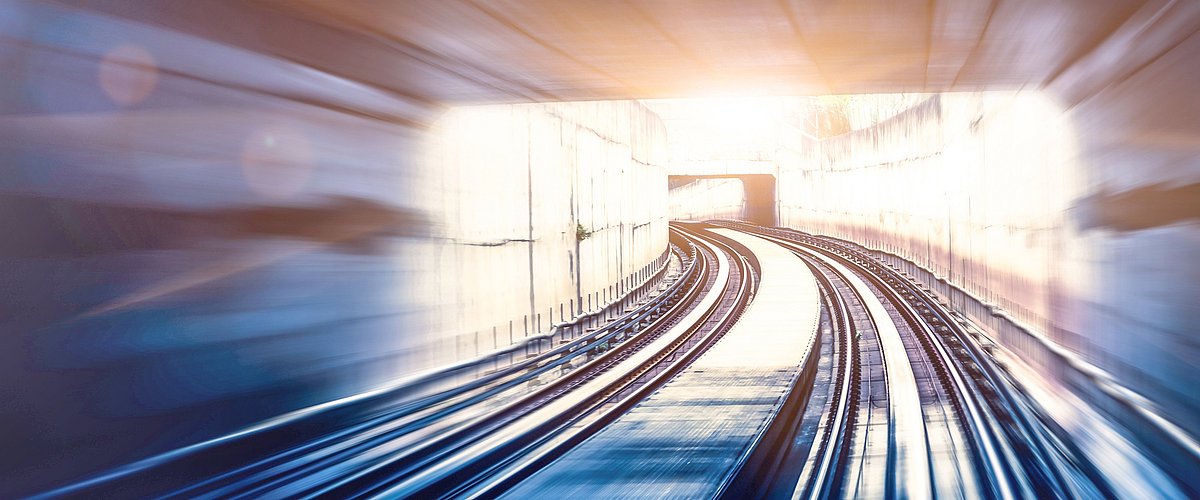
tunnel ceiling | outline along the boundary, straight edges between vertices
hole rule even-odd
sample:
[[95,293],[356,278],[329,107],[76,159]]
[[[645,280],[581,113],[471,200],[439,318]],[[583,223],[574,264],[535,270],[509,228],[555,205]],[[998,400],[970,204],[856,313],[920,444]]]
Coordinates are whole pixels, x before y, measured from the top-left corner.
[[1045,85],[1099,45],[1145,5],[1139,2],[1083,0],[1052,2],[1042,0],[948,1],[883,0],[875,1],[623,1],[341,0],[305,0],[156,2],[134,8],[118,0],[94,0],[69,3],[217,39],[390,90],[420,101],[458,103],[616,99],[753,93],[799,95],[1003,89]]
[[746,91],[790,95],[941,91],[1010,88],[1045,84],[1098,45],[1141,6],[1138,2],[1013,0],[964,2],[899,0],[869,1],[684,1],[501,1],[423,0],[414,2],[287,0],[277,4],[294,15],[396,46],[402,53],[371,64],[410,64],[401,60],[411,56],[428,65],[450,69],[418,84],[420,91],[443,101],[574,100],[706,95]]

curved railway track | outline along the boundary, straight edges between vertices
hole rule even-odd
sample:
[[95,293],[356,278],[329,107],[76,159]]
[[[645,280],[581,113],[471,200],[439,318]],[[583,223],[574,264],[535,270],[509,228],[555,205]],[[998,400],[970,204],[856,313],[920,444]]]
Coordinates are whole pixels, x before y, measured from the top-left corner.
[[[537,422],[550,421],[555,423],[554,429],[516,436],[516,450],[499,452],[502,456],[483,459],[477,467],[464,467],[451,460],[433,482],[421,476],[404,477],[390,487],[373,492],[381,497],[471,497],[490,498],[498,495],[601,429],[661,386],[716,342],[734,324],[753,296],[755,279],[754,267],[738,252],[735,246],[718,238],[674,227],[678,235],[689,239],[718,265],[717,276],[708,294],[688,317],[682,319],[678,334],[666,333],[663,342],[666,347],[650,346],[638,352],[646,358],[627,368],[618,367],[612,371],[617,381],[605,386],[601,391],[583,391],[594,395],[592,405],[553,412],[544,417],[531,416]],[[478,450],[466,450],[464,455],[474,460],[481,453],[494,453],[495,443],[482,443]]]
[[[922,388],[923,397],[918,398],[926,426],[934,422],[949,424],[941,431],[963,438],[939,461],[943,468],[928,467],[925,481],[934,496],[953,495],[994,498],[1113,497],[1103,478],[1051,432],[1052,427],[1031,412],[1015,389],[1000,376],[1000,369],[954,317],[931,293],[866,255],[836,241],[790,230],[767,228],[725,221],[721,225],[754,234],[792,249],[813,268],[826,295],[842,348],[837,358],[837,384],[821,432],[812,449],[812,461],[796,484],[793,498],[827,498],[862,495],[846,483],[855,479],[853,460],[863,460],[846,444],[864,440],[854,431],[862,414],[860,405],[872,399],[852,397],[865,391],[863,366],[872,351],[863,348],[863,322],[845,319],[866,308],[852,305],[871,295],[887,303],[889,311],[869,311],[863,316],[872,328],[890,315],[907,336],[910,370],[923,366],[934,371]],[[894,456],[889,448],[885,477],[899,484]],[[889,485],[883,497],[912,496],[913,491],[898,491]],[[868,286],[851,291],[846,281],[861,280]],[[890,397],[894,370],[888,368],[886,377]],[[925,427],[923,438],[929,443],[931,427]],[[939,410],[937,400],[949,403]],[[906,473],[902,479],[920,479]],[[956,468],[944,467],[954,463],[962,464]]]
[[[349,497],[489,498],[499,496],[600,431],[664,385],[721,340],[748,308],[758,289],[760,267],[754,255],[732,239],[689,225],[674,223],[671,229],[671,247],[683,270],[655,297],[602,326],[462,382],[455,368],[436,373],[419,381],[442,380],[434,392],[402,387],[257,426],[237,434],[119,468],[43,495],[47,497],[144,496],[172,498]],[[725,494],[809,499],[860,497],[915,498],[1114,497],[1104,478],[1032,406],[949,309],[927,290],[845,242],[794,231],[723,221],[717,225],[760,237],[793,253],[813,273],[831,329],[827,387],[818,382],[819,338],[796,373],[802,374],[777,408],[779,413],[725,478],[716,478]],[[816,430],[802,447],[789,446],[803,424]],[[782,460],[804,460],[804,466],[779,467]],[[828,395],[810,401],[813,390]]]
[[405,397],[402,390],[393,390],[389,400],[378,397],[280,422],[270,423],[200,446],[145,460],[44,494],[49,497],[112,495],[178,498],[336,497],[401,496],[446,496],[473,490],[492,491],[522,476],[522,471],[591,433],[666,380],[726,332],[752,298],[756,271],[729,243],[673,227],[671,245],[685,270],[656,298],[600,328],[507,367],[426,396]]

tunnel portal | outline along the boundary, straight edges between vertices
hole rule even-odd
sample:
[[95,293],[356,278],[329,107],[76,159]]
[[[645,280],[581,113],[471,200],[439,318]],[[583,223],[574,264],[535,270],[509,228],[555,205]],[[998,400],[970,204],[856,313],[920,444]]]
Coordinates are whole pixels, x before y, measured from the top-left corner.
[[668,175],[668,185],[673,194],[676,189],[704,179],[731,179],[740,181],[742,194],[740,216],[735,218],[760,225],[770,227],[778,225],[778,212],[777,177],[772,174],[711,174],[709,175]]

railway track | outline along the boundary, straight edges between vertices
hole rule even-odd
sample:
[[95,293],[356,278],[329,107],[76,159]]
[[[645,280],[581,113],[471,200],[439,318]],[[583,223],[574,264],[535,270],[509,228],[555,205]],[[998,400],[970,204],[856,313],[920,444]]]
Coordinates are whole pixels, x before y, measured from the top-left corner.
[[[811,462],[797,482],[792,498],[824,498],[864,496],[852,482],[871,474],[885,479],[884,497],[912,496],[928,487],[925,496],[961,495],[992,498],[1113,497],[1102,478],[1052,432],[1053,427],[1031,412],[1017,391],[1003,379],[988,355],[931,293],[860,252],[836,241],[794,231],[727,222],[720,224],[766,238],[792,249],[813,267],[830,306],[840,349],[836,361],[836,384],[817,442],[812,445]],[[911,458],[928,461],[928,467],[916,467],[925,477],[919,477],[896,461],[897,434],[918,432],[914,426],[903,432],[893,424],[883,473],[870,451],[847,443],[871,442],[862,405],[880,401],[867,391],[878,378],[862,368],[873,359],[872,331],[877,334],[879,323],[894,323],[906,345],[893,351],[908,356],[910,375],[921,379],[921,395],[904,403],[922,410],[925,457],[916,454]],[[890,407],[895,412],[894,378],[905,373],[889,366],[884,375]],[[899,491],[901,480],[921,483],[920,490]],[[887,307],[873,309],[856,304],[874,298]],[[938,434],[947,439],[941,450],[929,449]],[[856,280],[862,283],[856,287],[846,284]]]
[[180,450],[111,471],[41,495],[45,497],[87,497],[109,494],[179,498],[275,497],[407,495],[438,496],[464,492],[466,488],[495,488],[486,480],[504,471],[504,478],[518,478],[522,457],[546,457],[564,443],[581,438],[665,380],[728,330],[752,296],[755,274],[749,263],[725,242],[673,228],[672,247],[685,268],[681,275],[653,300],[593,331],[502,369],[426,396],[406,398],[393,392],[391,402],[378,397],[275,424],[269,423],[197,448]]
[[840,296],[840,311],[836,313],[850,328],[840,336],[848,337],[857,370],[849,370],[840,378],[845,386],[838,392],[858,397],[839,399],[832,413],[849,416],[843,425],[830,425],[830,436],[841,453],[831,454],[827,448],[825,457],[837,459],[816,464],[824,481],[814,481],[809,493],[809,497],[822,498],[841,492],[850,497],[929,497],[932,492],[928,463],[929,449],[916,374],[896,325],[887,314],[882,304],[863,283],[838,263],[810,257],[808,261],[824,278],[822,284],[831,287],[830,296]]
[[512,442],[502,444],[499,451],[495,442],[479,443],[476,448],[463,450],[462,458],[478,462],[475,466],[464,466],[456,460],[446,461],[428,475],[400,476],[395,484],[373,493],[383,497],[450,497],[489,498],[499,495],[604,427],[666,382],[716,342],[734,324],[753,296],[755,273],[752,266],[733,245],[714,237],[680,228],[673,228],[680,235],[691,239],[703,253],[707,252],[718,265],[717,277],[708,294],[688,317],[681,319],[677,336],[667,332],[660,341],[661,346],[649,346],[637,352],[641,359],[627,359],[627,367],[617,367],[610,372],[614,380],[599,390],[585,388],[581,393],[592,395],[586,404],[563,409],[550,407],[544,415],[529,415],[539,426],[552,425],[550,429],[540,428],[531,433],[517,433]]
[[[395,390],[280,422],[270,423],[213,443],[140,462],[46,493],[44,497],[147,496],[171,498],[350,497],[490,498],[503,495],[625,415],[702,356],[731,330],[756,296],[760,279],[758,260],[738,242],[696,226],[672,224],[671,247],[683,270],[659,295],[605,325],[468,380],[416,395]],[[1103,478],[1034,408],[946,306],[927,290],[845,242],[792,231],[725,221],[717,225],[762,238],[785,249],[776,259],[799,258],[815,278],[831,333],[828,387],[818,387],[819,336],[795,371],[796,378],[775,411],[725,477],[713,478],[722,494],[816,499],[869,497],[912,498],[1114,497]],[[812,414],[813,438],[801,448],[788,447],[805,414]],[[780,467],[782,460],[804,460],[804,466]],[[816,390],[825,391],[817,404],[809,396]]]

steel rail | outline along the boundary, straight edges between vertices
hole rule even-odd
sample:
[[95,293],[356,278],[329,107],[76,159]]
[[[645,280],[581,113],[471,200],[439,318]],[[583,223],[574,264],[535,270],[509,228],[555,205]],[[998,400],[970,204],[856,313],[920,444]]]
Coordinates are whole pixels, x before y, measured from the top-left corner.
[[[927,353],[947,369],[943,375],[949,377],[958,410],[967,418],[966,432],[972,439],[981,476],[988,482],[987,494],[999,498],[1052,495],[1062,497],[1079,493],[1068,479],[1067,466],[1052,453],[1060,448],[1047,442],[1046,429],[1033,423],[1037,416],[1028,415],[1009,386],[1001,378],[996,367],[954,320],[942,304],[902,277],[900,273],[837,241],[788,230],[760,228],[743,224],[728,224],[753,232],[767,232],[824,253],[853,265],[893,302],[919,336]],[[1092,481],[1096,494],[1107,496],[1113,495],[1103,480],[1085,464],[1076,463]],[[962,347],[956,351],[950,343]],[[1015,442],[1022,450],[1013,450]]]
[[792,500],[829,498],[833,492],[840,490],[840,477],[832,472],[844,470],[843,461],[847,459],[850,443],[850,436],[847,429],[852,429],[857,416],[851,411],[857,407],[857,392],[859,363],[856,357],[858,353],[856,339],[857,329],[851,317],[851,310],[845,300],[821,268],[823,264],[802,252],[795,252],[810,268],[824,290],[835,332],[840,347],[837,366],[840,381],[835,388],[836,398],[824,416],[825,424],[815,455],[817,459],[810,464],[802,474],[791,496]]
[[586,411],[608,406],[594,415],[576,414],[574,409],[556,417],[568,421],[556,429],[554,433],[544,434],[524,445],[519,451],[499,460],[490,461],[488,466],[470,477],[452,477],[443,481],[451,483],[449,488],[415,491],[398,486],[379,493],[378,498],[398,496],[491,498],[499,495],[568,451],[580,442],[599,431],[654,392],[711,347],[734,323],[748,304],[754,289],[752,266],[737,256],[735,249],[714,236],[695,233],[689,235],[712,250],[728,254],[732,270],[738,270],[737,283],[722,291],[722,297],[705,313],[705,317],[688,328],[687,341],[672,347],[670,351],[649,365],[642,375],[620,390],[614,391],[613,395],[632,389],[628,395],[616,402],[606,401]]
[[[391,387],[284,415],[234,434],[145,459],[42,494],[47,497],[101,493],[107,491],[168,497],[184,497],[235,493],[240,488],[249,488],[280,477],[293,477],[382,441],[404,435],[571,361],[576,356],[591,351],[646,324],[647,319],[663,316],[676,307],[686,306],[684,284],[695,286],[702,271],[695,257],[696,249],[690,245],[687,255],[673,243],[670,249],[686,267],[676,280],[648,302],[595,330],[552,349],[459,385],[405,401],[403,394],[451,377],[475,363],[471,361],[412,377],[405,382]],[[241,457],[254,453],[261,454],[264,448],[280,450],[246,464]],[[195,476],[197,470],[213,472],[190,484],[180,485],[180,477]],[[334,429],[323,434],[313,434],[313,429]],[[231,462],[236,464],[233,468],[221,469]],[[659,272],[666,272],[667,261]]]
[[[663,375],[663,371],[657,370],[665,360],[673,359],[690,340],[702,336],[701,326],[717,313],[721,300],[713,300],[710,306],[700,314],[700,319],[684,329],[683,334],[669,340],[667,346],[649,355],[632,370],[604,383],[602,387],[569,403],[565,409],[550,407],[555,413],[548,415],[529,414],[538,421],[525,424],[525,428],[514,428],[469,441],[437,455],[436,459],[423,462],[418,466],[382,472],[388,477],[374,475],[369,478],[353,478],[344,482],[345,488],[324,489],[317,492],[351,497],[410,495],[433,497],[453,494],[474,486],[556,437],[586,417],[601,415],[593,419],[601,421],[615,416],[618,411],[600,411],[607,405],[612,407],[613,398],[638,382],[644,374],[653,372]],[[718,283],[712,290],[718,297],[735,285],[730,283]],[[728,260],[718,248],[709,248],[719,262]],[[737,293],[746,293],[742,285]],[[636,397],[627,397],[622,401],[631,401]],[[642,384],[643,389],[654,384]]]

